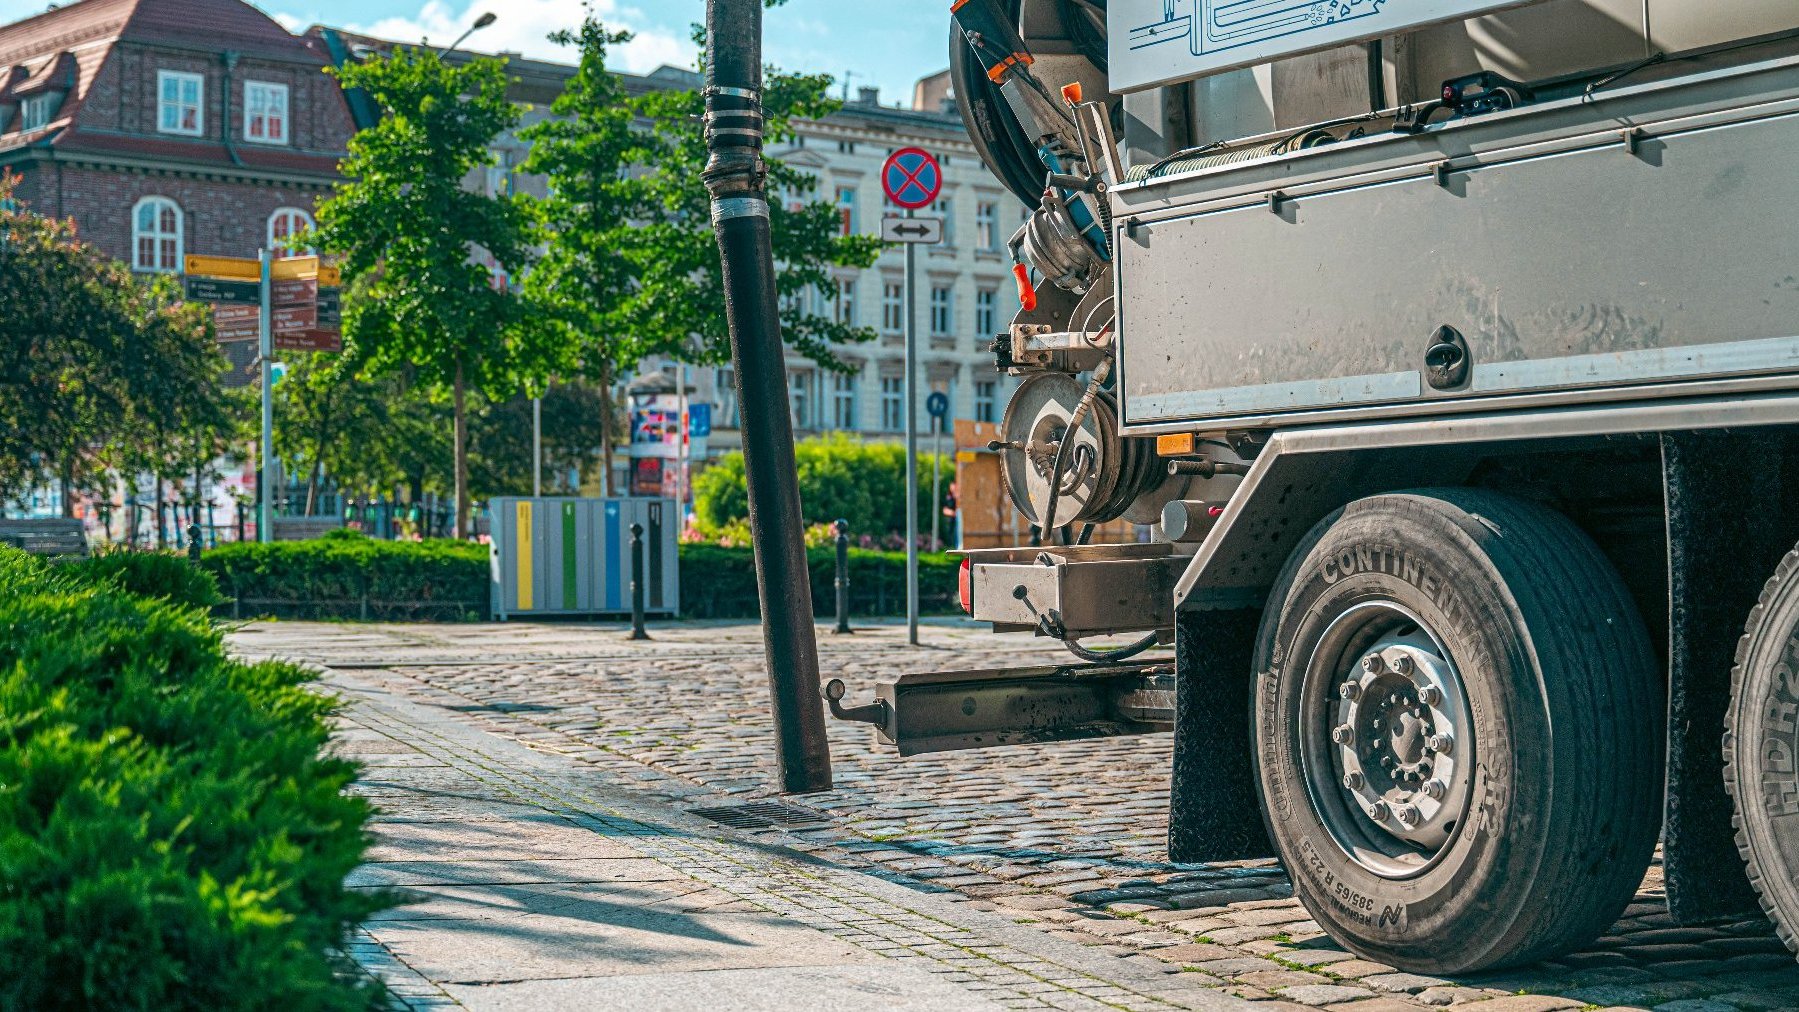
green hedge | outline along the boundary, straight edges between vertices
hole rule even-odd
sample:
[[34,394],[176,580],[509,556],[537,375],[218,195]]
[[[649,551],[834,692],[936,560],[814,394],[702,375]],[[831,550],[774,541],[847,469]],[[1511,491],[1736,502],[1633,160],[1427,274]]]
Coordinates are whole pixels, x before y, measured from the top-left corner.
[[[682,617],[692,618],[754,618],[760,615],[752,549],[704,544],[683,544],[680,548]],[[853,549],[849,551],[850,612],[853,618],[905,615],[905,553]],[[921,612],[937,614],[957,611],[957,572],[960,559],[944,554],[921,553],[919,557]],[[823,547],[807,551],[815,616],[835,615],[835,548]]]
[[[307,541],[224,545],[203,554],[202,564],[216,576],[226,602],[218,611],[236,617],[338,618],[384,620],[471,620],[488,618],[490,570],[486,546],[452,541],[388,542],[349,533]],[[752,551],[748,548],[684,543],[680,547],[682,617],[723,619],[754,618],[759,616]],[[850,550],[851,613],[860,617],[904,615],[904,553]],[[920,554],[920,600],[924,613],[955,612],[957,559],[941,554]],[[834,615],[834,548],[815,548],[808,553],[816,615]]]
[[419,542],[374,540],[351,530],[308,541],[226,544],[202,553],[202,565],[214,574],[227,603],[221,610],[236,617],[343,618],[378,620],[474,620],[489,615],[489,565],[486,545],[440,538]]
[[356,771],[349,762],[321,757],[333,704],[305,689],[311,672],[282,663],[241,664],[227,659],[219,633],[202,612],[128,593],[116,571],[96,586],[89,571],[44,565],[12,549],[0,550],[0,944],[8,969],[0,978],[0,1008],[367,1008],[379,997],[336,953],[352,926],[391,902],[390,896],[345,890],[344,878],[363,859],[368,803],[343,793]]

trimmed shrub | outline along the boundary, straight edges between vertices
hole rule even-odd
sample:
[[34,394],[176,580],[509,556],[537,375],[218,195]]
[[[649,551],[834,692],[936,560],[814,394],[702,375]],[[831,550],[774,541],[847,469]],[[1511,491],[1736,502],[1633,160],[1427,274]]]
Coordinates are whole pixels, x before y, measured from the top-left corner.
[[367,1008],[379,997],[335,954],[352,926],[392,901],[392,896],[345,890],[344,877],[362,861],[370,806],[342,792],[356,773],[351,762],[322,757],[333,703],[306,690],[310,672],[281,663],[242,664],[226,658],[219,634],[201,612],[130,594],[114,582],[84,588],[60,573],[19,562],[11,550],[0,550],[0,576],[13,590],[0,599],[0,835],[0,951],[7,954],[8,972],[0,977],[0,1008]]
[[[846,519],[853,537],[871,537],[879,544],[893,540],[902,547],[905,524],[905,449],[901,443],[866,442],[841,432],[798,441],[795,452],[803,519],[808,526]],[[711,462],[693,481],[695,523],[700,532],[711,538],[748,518],[747,488],[742,453],[734,450]],[[920,453],[917,507],[922,531],[928,531],[932,509],[929,453]],[[953,456],[943,455],[941,481],[945,489],[954,477]]]
[[[490,551],[483,545],[454,541],[388,542],[346,532],[307,541],[224,545],[203,554],[201,564],[216,575],[228,602],[218,610],[242,617],[260,616],[403,620],[485,620],[489,614]],[[679,546],[682,615],[689,618],[752,619],[759,617],[752,549],[686,542]],[[850,556],[852,614],[869,617],[904,614],[904,554],[851,548]],[[957,558],[944,554],[920,554],[920,600],[925,613],[956,612]],[[808,550],[815,610],[820,616],[834,614],[835,549],[828,542]]]
[[202,609],[209,609],[225,601],[212,573],[197,568],[183,555],[171,552],[113,550],[84,559],[60,563],[57,570],[80,584],[109,584],[132,594],[169,601],[173,604]]
[[247,617],[262,615],[295,618],[355,618],[377,620],[468,620],[485,618],[489,612],[489,549],[482,544],[437,538],[420,542],[375,540],[355,531],[341,530],[317,539],[289,542],[226,544],[203,553],[202,565],[215,575],[233,614]]
[[[760,614],[752,549],[745,547],[728,547],[705,544],[684,544],[680,547],[682,616],[689,618],[758,618]],[[852,548],[849,552],[850,610],[853,617],[903,616],[905,608],[905,554]],[[919,559],[920,609],[925,614],[958,612],[957,579],[960,558],[945,554],[920,553]],[[807,550],[815,616],[835,615],[835,548],[822,546]]]

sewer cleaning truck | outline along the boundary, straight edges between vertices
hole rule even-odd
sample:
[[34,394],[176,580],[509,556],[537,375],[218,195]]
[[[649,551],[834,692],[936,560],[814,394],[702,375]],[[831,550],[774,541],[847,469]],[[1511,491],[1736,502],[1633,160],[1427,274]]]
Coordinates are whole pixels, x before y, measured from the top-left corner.
[[[1799,922],[1799,386],[1799,1],[1760,0],[955,0],[950,33],[952,80],[971,134],[994,176],[1033,211],[1011,240],[1023,308],[991,345],[997,368],[1020,379],[995,442],[1013,504],[1041,533],[1039,545],[968,552],[961,569],[962,607],[998,632],[1059,639],[1072,654],[1063,665],[906,675],[878,684],[873,701],[846,701],[841,683],[825,687],[831,708],[907,754],[1172,730],[1171,860],[1193,862],[1278,856],[1318,925],[1356,954],[1422,972],[1462,972],[1549,958],[1592,941],[1629,905],[1659,847],[1672,914],[1683,922],[1762,908],[1791,945]],[[1147,543],[1089,544],[1090,527],[1123,518],[1154,530]]]

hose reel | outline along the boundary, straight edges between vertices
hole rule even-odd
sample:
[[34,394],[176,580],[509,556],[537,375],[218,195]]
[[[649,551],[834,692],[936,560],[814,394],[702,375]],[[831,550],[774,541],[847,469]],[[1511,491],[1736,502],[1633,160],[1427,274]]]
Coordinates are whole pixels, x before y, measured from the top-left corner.
[[1059,480],[1055,519],[1057,527],[1070,523],[1102,523],[1122,517],[1139,497],[1164,485],[1168,476],[1155,453],[1152,440],[1121,438],[1115,399],[1102,390],[1077,430],[1070,432],[1068,423],[1084,393],[1084,384],[1064,373],[1042,373],[1025,378],[1009,402],[1002,422],[1001,463],[1006,491],[1016,509],[1032,523],[1042,525],[1048,508],[1055,457],[1064,439],[1074,440]]

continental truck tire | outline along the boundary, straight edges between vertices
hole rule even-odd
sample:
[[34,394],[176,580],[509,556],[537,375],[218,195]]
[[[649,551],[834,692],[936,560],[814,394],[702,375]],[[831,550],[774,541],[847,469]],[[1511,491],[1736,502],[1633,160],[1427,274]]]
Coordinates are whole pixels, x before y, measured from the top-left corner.
[[1734,801],[1736,840],[1761,903],[1789,948],[1799,949],[1799,800],[1799,669],[1799,553],[1797,549],[1782,560],[1751,613],[1737,651],[1723,745],[1725,784]]
[[1615,920],[1641,883],[1657,838],[1663,775],[1661,674],[1642,622],[1617,573],[1589,538],[1559,513],[1484,489],[1438,489],[1377,496],[1352,503],[1314,528],[1288,561],[1270,596],[1258,636],[1253,720],[1264,817],[1301,900],[1324,930],[1361,956],[1422,972],[1463,972],[1543,959],[1590,941]]

